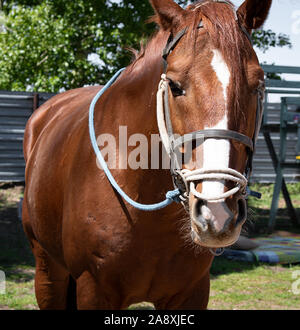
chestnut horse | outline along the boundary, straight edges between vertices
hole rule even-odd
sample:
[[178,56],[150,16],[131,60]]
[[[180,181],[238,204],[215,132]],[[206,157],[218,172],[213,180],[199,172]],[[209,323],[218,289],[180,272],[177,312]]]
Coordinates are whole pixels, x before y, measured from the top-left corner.
[[[206,176],[190,181],[194,192],[186,195],[185,208],[176,202],[160,210],[145,212],[131,206],[113,189],[104,172],[97,166],[95,154],[89,137],[88,114],[89,105],[101,87],[97,86],[72,90],[53,97],[35,112],[27,124],[24,142],[24,152],[26,163],[26,184],[23,207],[23,224],[36,260],[35,292],[40,309],[124,309],[132,304],[144,301],[152,302],[156,309],[207,309],[210,285],[209,272],[214,257],[212,249],[231,245],[237,240],[246,217],[244,188],[230,193],[235,187],[233,172],[243,177],[249,160],[249,147],[244,141],[253,140],[257,127],[257,92],[264,75],[249,39],[249,34],[265,22],[272,0],[245,0],[237,11],[229,1],[199,1],[183,9],[171,0],[151,0],[159,30],[148,43],[146,47],[102,96],[95,106],[95,131],[97,136],[103,133],[118,137],[119,127],[126,126],[128,135],[143,134],[150,144],[151,135],[159,133],[156,115],[157,100],[155,96],[163,73],[163,82],[167,82],[168,96],[167,106],[174,131],[181,136],[199,130],[214,130],[217,134],[208,138],[192,150],[202,155],[193,170],[205,170]],[[158,202],[172,186],[170,171],[163,169],[117,169],[111,171],[119,186],[135,201],[147,204]],[[212,168],[225,175],[214,178],[215,172]],[[224,135],[224,131],[236,132],[229,136]],[[181,169],[189,168],[184,162]],[[162,57],[165,46],[167,50]]]

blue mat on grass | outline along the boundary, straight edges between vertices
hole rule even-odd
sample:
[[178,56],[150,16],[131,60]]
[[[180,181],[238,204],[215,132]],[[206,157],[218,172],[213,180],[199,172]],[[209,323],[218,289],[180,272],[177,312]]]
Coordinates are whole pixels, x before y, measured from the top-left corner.
[[276,264],[276,263],[283,264],[287,264],[300,263],[300,235],[296,235],[289,237],[272,237],[251,239],[255,242],[259,244],[259,247],[253,250],[246,251],[244,250],[239,250],[225,249],[223,256],[232,260],[251,262],[260,262]]

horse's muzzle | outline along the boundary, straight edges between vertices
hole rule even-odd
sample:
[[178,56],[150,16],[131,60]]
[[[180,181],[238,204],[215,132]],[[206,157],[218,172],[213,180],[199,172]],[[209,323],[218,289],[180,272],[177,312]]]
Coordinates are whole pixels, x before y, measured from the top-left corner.
[[246,220],[247,216],[247,208],[245,198],[240,198],[235,201],[234,210],[233,212],[227,205],[226,201],[214,202],[207,202],[195,198],[191,203],[190,212],[192,232],[192,238],[197,244],[212,247],[227,246],[233,244],[238,237],[237,233],[240,234],[241,227]]

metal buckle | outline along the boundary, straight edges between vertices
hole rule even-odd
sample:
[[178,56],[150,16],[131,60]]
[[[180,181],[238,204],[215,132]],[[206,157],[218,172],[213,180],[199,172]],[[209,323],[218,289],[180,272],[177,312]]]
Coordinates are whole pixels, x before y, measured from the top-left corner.
[[187,198],[189,194],[189,189],[188,184],[181,172],[180,170],[175,170],[172,175],[173,182],[174,186],[180,190],[181,194],[184,198]]

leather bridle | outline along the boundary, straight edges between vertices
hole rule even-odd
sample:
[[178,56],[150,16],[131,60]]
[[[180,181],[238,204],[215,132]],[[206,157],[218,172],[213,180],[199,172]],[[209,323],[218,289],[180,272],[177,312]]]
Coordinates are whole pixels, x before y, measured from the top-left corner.
[[[159,88],[162,92],[158,94],[158,108],[157,112],[160,135],[163,143],[171,161],[171,173],[173,180],[174,186],[180,190],[181,194],[181,199],[184,205],[191,191],[198,198],[208,201],[208,200],[217,201],[221,200],[240,191],[242,195],[246,196],[248,183],[252,170],[253,155],[261,123],[263,108],[262,104],[264,95],[264,84],[262,81],[257,90],[257,102],[255,131],[252,138],[238,132],[224,129],[208,129],[192,132],[183,136],[175,137],[172,123],[169,102],[169,81],[166,75],[168,66],[167,59],[169,55],[175,48],[187,31],[186,27],[174,36],[170,35],[162,54],[164,66],[164,71]],[[232,169],[211,169],[207,171],[203,169],[192,171],[182,170],[178,157],[179,149],[186,143],[202,143],[208,139],[224,139],[237,141],[246,147],[248,156],[247,164],[244,173],[242,174]],[[236,186],[227,193],[209,199],[195,191],[195,182],[203,180],[218,180],[227,180],[235,182]],[[242,30],[245,34],[252,45],[252,40],[247,30],[239,22],[235,12],[237,21]],[[202,20],[197,28],[203,28]],[[227,1],[218,1],[229,4]]]

